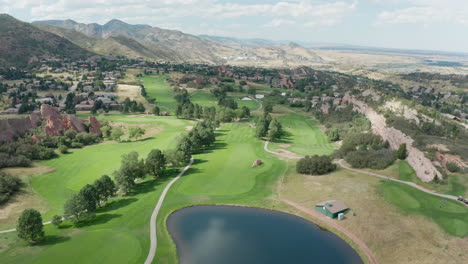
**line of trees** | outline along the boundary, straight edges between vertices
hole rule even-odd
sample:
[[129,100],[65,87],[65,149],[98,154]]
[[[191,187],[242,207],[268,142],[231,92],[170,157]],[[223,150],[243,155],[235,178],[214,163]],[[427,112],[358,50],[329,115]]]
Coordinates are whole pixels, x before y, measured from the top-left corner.
[[116,185],[109,176],[105,175],[98,179],[92,184],[88,184],[81,189],[78,193],[71,196],[67,201],[64,206],[64,217],[68,219],[74,223],[77,223],[85,219],[89,218],[93,216],[97,208],[98,208],[111,197],[115,195],[117,191]]

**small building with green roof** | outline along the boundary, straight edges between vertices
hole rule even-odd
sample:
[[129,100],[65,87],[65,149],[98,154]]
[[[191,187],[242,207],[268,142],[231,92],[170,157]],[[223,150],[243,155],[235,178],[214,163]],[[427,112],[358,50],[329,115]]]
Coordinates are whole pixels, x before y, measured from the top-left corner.
[[337,218],[340,213],[345,213],[345,212],[350,209],[342,202],[338,200],[329,200],[331,201],[327,201],[317,204],[316,203],[315,210],[317,211],[333,219],[333,218]]

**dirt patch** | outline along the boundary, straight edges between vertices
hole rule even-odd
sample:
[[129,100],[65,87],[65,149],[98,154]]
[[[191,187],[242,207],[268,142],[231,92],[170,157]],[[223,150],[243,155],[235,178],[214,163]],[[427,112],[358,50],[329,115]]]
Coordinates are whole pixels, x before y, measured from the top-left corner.
[[427,147],[431,148],[435,148],[439,151],[447,152],[451,150],[445,145],[443,144],[432,144],[427,146]]
[[20,177],[20,178],[24,184],[24,186],[19,193],[11,197],[11,198],[7,203],[0,206],[0,229],[6,229],[14,226],[18,217],[24,209],[30,208],[34,208],[40,211],[45,211],[47,208],[47,203],[35,192],[30,184],[31,177],[52,172],[56,169],[37,163],[33,163],[33,166],[28,168],[8,168],[0,170],[2,172],[8,173],[8,174]]
[[197,121],[189,120],[191,121],[187,121],[191,124],[197,124]]
[[468,168],[468,164],[462,159],[458,156],[449,154],[445,154],[438,152],[437,151],[436,156],[437,160],[441,163],[445,165],[450,162],[450,163],[454,163],[458,165],[459,167],[464,168]]
[[142,101],[141,94],[141,89],[139,86],[133,85],[120,84],[118,85],[117,86],[117,96],[122,99],[128,98],[132,100]]
[[192,131],[194,127],[192,126],[185,126],[185,130],[188,131]]
[[144,129],[146,133],[141,137],[137,139],[139,140],[151,137],[159,133],[163,130],[161,127],[158,127],[153,124],[132,124],[120,122],[109,122],[109,125],[114,128],[117,127],[122,127],[122,130],[123,128],[125,134],[128,135],[128,131],[130,127],[140,127]]
[[284,148],[288,148],[292,145],[288,144],[281,144],[278,146],[284,149]]

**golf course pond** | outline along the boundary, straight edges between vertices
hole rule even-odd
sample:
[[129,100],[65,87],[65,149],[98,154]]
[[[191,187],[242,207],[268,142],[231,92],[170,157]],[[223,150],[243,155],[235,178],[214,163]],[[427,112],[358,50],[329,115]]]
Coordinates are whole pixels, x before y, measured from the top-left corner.
[[178,210],[169,216],[167,222],[168,230],[175,242],[181,264],[222,264],[241,263],[245,264],[306,263],[363,263],[360,257],[354,249],[343,240],[331,232],[327,231],[300,217],[285,213],[263,209],[233,206],[219,206],[194,206]]

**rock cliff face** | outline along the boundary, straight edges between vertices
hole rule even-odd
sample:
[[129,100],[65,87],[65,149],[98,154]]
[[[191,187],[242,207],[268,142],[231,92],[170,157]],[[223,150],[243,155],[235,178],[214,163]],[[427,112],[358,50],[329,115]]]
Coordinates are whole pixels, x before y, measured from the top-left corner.
[[37,114],[32,114],[28,117],[22,118],[0,119],[0,142],[9,142],[13,141],[18,137],[22,136],[26,133],[31,129],[35,128],[39,125],[40,121],[40,116]]
[[442,175],[428,158],[425,157],[423,152],[412,146],[414,140],[400,131],[392,127],[386,127],[386,120],[384,116],[379,114],[364,102],[358,100],[354,97],[347,95],[345,101],[349,101],[355,105],[355,110],[363,113],[372,124],[373,133],[380,135],[383,140],[387,140],[389,142],[392,149],[396,149],[403,143],[407,145],[408,154],[407,159],[408,163],[412,166],[416,173],[416,174],[422,181],[427,182],[431,181],[436,177],[442,179]]
[[66,114],[62,116],[59,112],[57,108],[51,106],[44,103],[41,107],[41,115],[46,121],[45,129],[45,133],[49,136],[61,136],[65,130],[73,130],[79,133],[83,132],[87,132],[86,123],[89,123],[89,132],[101,135],[101,127],[99,123],[95,117],[90,117],[88,121],[77,117],[73,115]]
[[27,133],[31,129],[36,128],[40,125],[41,121],[45,121],[44,131],[47,136],[61,136],[64,131],[69,130],[73,130],[79,133],[82,132],[88,132],[100,135],[102,134],[100,124],[95,117],[91,117],[87,120],[82,119],[72,115],[61,115],[57,108],[51,106],[43,103],[40,110],[40,113],[33,113],[28,117],[22,118],[0,119],[0,142],[11,142]]

